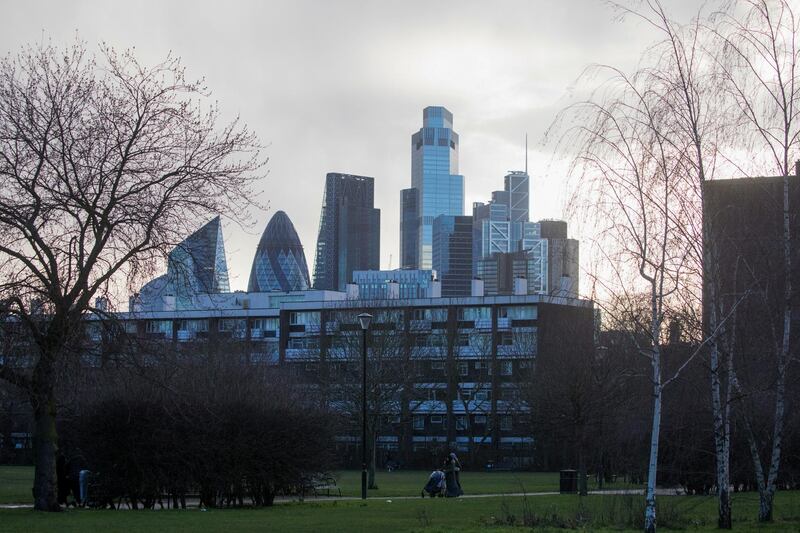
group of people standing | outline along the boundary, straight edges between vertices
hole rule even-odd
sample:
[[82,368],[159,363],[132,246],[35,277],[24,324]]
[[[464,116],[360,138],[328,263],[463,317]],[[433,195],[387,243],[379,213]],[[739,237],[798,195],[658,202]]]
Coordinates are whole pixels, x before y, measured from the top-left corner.
[[455,453],[451,452],[445,459],[442,468],[433,471],[429,477],[429,479],[422,491],[420,495],[424,498],[426,493],[431,497],[457,497],[463,495],[463,491],[461,487],[460,478],[461,464]]

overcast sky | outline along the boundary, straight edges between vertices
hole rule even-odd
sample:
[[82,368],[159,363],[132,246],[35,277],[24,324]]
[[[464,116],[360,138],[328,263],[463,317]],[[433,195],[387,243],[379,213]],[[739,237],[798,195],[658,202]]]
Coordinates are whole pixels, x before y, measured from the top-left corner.
[[[569,90],[586,65],[603,62],[629,69],[635,65],[643,49],[657,37],[647,25],[633,19],[622,20],[600,0],[452,1],[224,1],[90,1],[50,2],[7,0],[0,3],[0,53],[15,53],[21,45],[48,38],[57,44],[71,44],[76,34],[94,48],[102,40],[117,48],[135,47],[141,61],[154,63],[171,51],[182,58],[190,77],[204,77],[226,116],[240,115],[268,146],[268,176],[262,186],[270,209],[256,214],[257,224],[248,233],[229,223],[224,229],[232,289],[246,289],[250,267],[261,232],[275,210],[284,210],[295,224],[312,270],[325,175],[328,171],[374,176],[376,205],[381,211],[381,268],[398,267],[399,190],[410,186],[411,134],[421,128],[423,107],[442,104],[454,114],[454,128],[460,136],[460,171],[465,177],[467,215],[473,201],[485,201],[492,190],[501,189],[505,171],[524,167],[524,134],[529,134],[529,172],[532,178],[531,219],[560,218],[567,194],[563,170],[550,164],[554,154],[540,142],[556,111],[574,100]],[[664,0],[678,20],[688,20],[698,2],[689,0]]]

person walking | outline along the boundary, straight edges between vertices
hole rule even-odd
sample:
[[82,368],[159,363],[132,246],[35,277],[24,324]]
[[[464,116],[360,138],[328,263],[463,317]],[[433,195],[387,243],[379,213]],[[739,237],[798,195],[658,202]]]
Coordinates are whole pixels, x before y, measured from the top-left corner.
[[455,477],[455,481],[458,487],[459,495],[463,495],[463,491],[460,480],[460,473],[462,466],[455,453],[451,451],[450,458],[454,466]]
[[446,492],[445,497],[458,497],[461,492],[460,488],[456,480],[456,467],[452,457],[448,455],[445,459],[443,470],[445,474]]

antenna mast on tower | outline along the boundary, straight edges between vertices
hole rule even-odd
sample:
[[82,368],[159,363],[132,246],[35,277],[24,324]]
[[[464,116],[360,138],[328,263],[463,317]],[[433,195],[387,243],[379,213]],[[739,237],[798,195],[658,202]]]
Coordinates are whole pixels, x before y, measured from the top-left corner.
[[525,172],[527,175],[528,171],[528,136],[526,131],[525,138]]

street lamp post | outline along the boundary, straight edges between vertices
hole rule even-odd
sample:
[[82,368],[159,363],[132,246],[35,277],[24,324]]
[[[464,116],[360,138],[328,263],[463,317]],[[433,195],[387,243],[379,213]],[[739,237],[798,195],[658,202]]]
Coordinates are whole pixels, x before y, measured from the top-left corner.
[[367,498],[367,401],[367,331],[369,328],[372,317],[369,313],[360,313],[358,318],[362,331],[362,464],[361,493],[363,501]]

